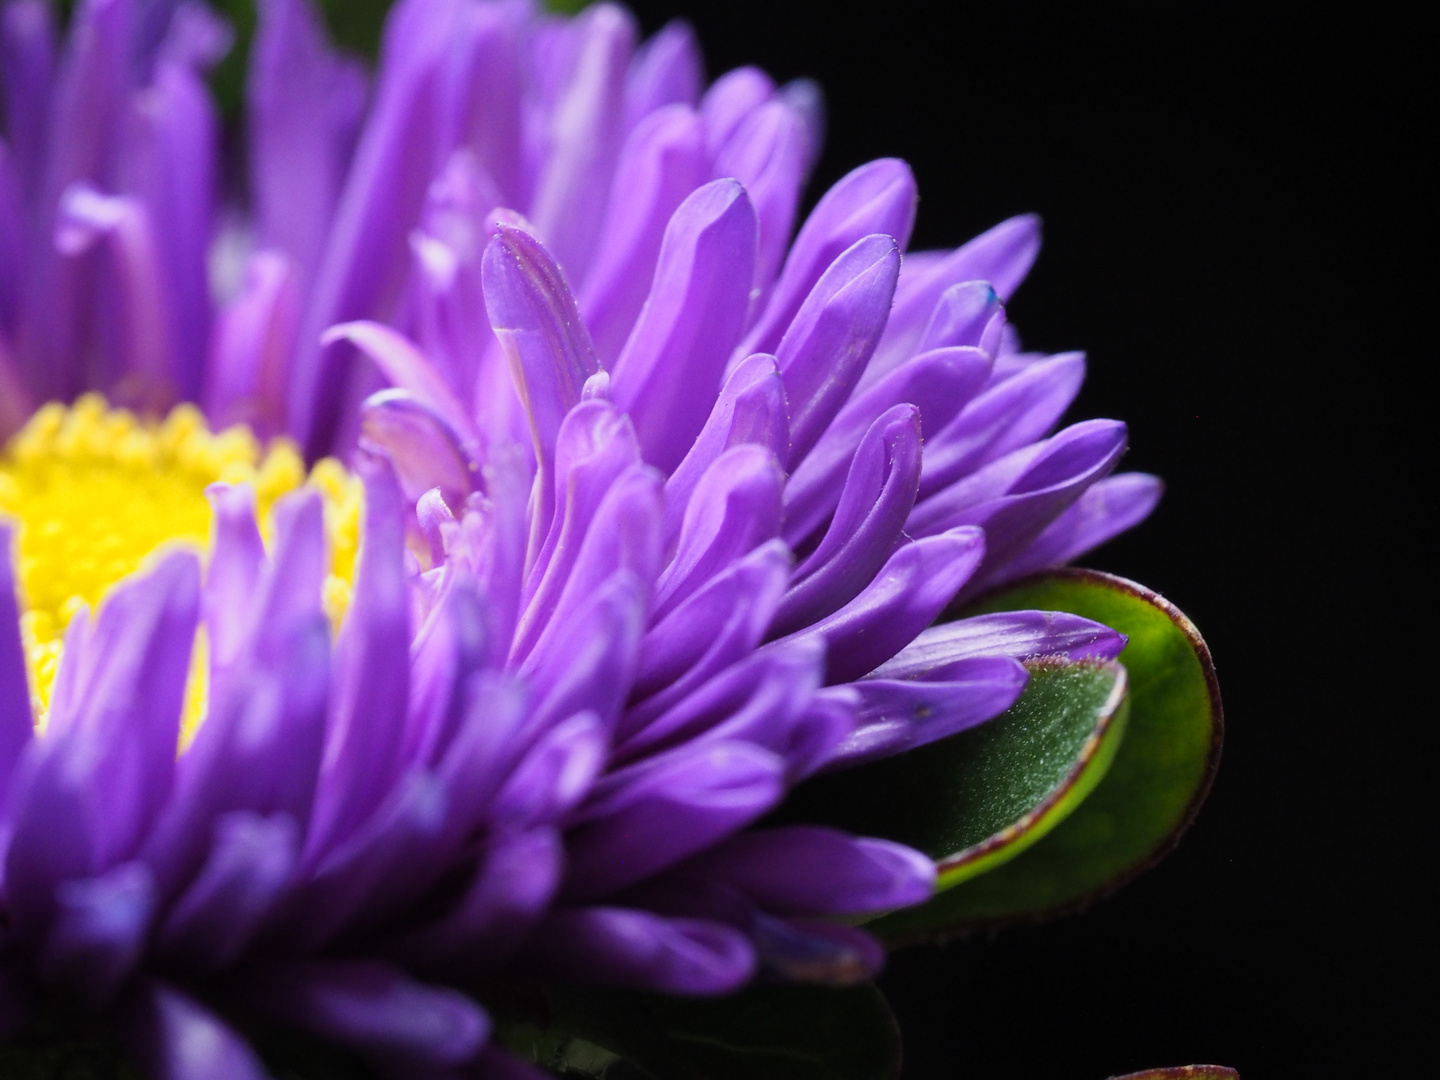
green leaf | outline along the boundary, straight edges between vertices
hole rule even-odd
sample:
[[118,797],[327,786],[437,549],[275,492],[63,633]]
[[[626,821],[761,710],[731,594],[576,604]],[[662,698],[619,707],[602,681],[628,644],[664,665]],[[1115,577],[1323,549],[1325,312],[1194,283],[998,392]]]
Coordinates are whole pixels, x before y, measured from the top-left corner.
[[1125,737],[1103,779],[1076,810],[1011,862],[966,881],[924,905],[888,916],[871,926],[891,944],[938,938],[970,928],[1049,916],[1087,904],[1123,884],[1172,848],[1205,797],[1219,761],[1223,717],[1210,653],[1192,623],[1168,601],[1131,581],[1093,571],[1070,569],[1045,573],[983,599],[964,614],[1026,609],[1065,610],[1104,623],[1130,636],[1120,659],[1130,675],[1131,703]]
[[897,756],[815,780],[794,793],[782,813],[786,820],[821,822],[861,834],[889,838],[922,850],[938,862],[942,891],[1010,860],[1050,831],[1083,800],[1104,775],[1122,739],[1127,714],[1126,673],[1118,664],[1043,660],[1030,663],[1030,680],[1020,700],[1001,716],[975,728]]
[[900,1043],[894,1020],[884,999],[872,985],[835,989],[796,985],[755,986],[726,998],[702,999],[532,984],[499,998],[487,994],[487,1002],[497,1018],[497,1036],[509,1049],[561,1076],[664,1080],[892,1080],[899,1075]]
[[1110,1078],[1110,1080],[1239,1080],[1238,1071],[1228,1067],[1212,1065],[1189,1065],[1145,1070]]

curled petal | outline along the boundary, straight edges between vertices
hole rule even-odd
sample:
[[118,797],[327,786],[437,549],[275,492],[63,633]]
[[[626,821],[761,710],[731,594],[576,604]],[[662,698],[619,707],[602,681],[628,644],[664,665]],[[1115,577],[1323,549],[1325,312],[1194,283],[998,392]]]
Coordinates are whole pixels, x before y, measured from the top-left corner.
[[457,434],[444,418],[420,400],[403,390],[386,390],[370,396],[361,407],[361,441],[365,449],[384,454],[392,465],[407,502],[417,502],[428,491],[437,489],[448,503],[459,506],[478,484],[479,474],[466,452]]

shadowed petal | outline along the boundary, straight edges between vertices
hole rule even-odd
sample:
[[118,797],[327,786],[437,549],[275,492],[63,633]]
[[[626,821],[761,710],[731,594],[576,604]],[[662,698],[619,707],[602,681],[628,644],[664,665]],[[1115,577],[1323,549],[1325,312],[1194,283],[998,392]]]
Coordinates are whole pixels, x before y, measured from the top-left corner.
[[215,1016],[186,995],[161,983],[145,981],[128,1004],[124,1029],[137,1057],[154,1080],[268,1080],[269,1074],[244,1039]]
[[875,679],[900,680],[945,680],[958,665],[975,658],[1004,657],[1021,660],[1058,655],[1072,661],[1088,659],[1114,660],[1126,643],[1125,636],[1101,624],[1064,612],[1019,611],[983,615],[940,624],[924,630],[906,647],[871,673]]

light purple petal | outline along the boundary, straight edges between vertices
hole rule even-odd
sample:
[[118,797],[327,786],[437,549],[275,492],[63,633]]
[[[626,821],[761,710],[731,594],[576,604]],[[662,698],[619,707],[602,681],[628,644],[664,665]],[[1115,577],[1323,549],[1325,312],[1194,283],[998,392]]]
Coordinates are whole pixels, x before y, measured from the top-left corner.
[[877,352],[877,363],[885,371],[917,351],[940,296],[953,285],[963,282],[988,281],[1003,300],[1008,300],[1028,272],[1040,249],[1040,219],[1034,215],[1020,215],[1003,222],[949,253],[922,253],[907,257],[907,267],[896,290],[895,307],[883,342]]
[[598,786],[566,839],[570,857],[564,896],[573,899],[598,898],[642,879],[691,855],[755,820],[778,803],[784,792],[784,763],[777,755],[747,743],[711,742],[701,745],[687,745],[626,770],[609,774]]
[[757,68],[748,66],[735,69],[721,76],[706,91],[700,103],[700,113],[704,126],[706,154],[713,160],[748,116],[775,95],[775,85],[768,75]]
[[789,405],[791,445],[788,463],[793,468],[816,443],[850,395],[869,360],[888,317],[900,260],[895,240],[887,236],[873,235],[856,242],[832,263],[808,295],[777,348],[776,354]]
[[443,417],[407,391],[385,390],[370,396],[361,407],[361,446],[365,450],[384,455],[393,467],[406,501],[414,504],[429,490],[437,489],[448,503],[459,506],[478,485],[479,471],[468,456],[459,435]]
[[587,795],[593,783],[605,766],[609,741],[607,727],[592,713],[586,712],[565,720],[544,734],[519,765],[496,797],[491,816],[497,827],[507,831],[524,831],[558,822]]
[[772,540],[711,579],[663,619],[653,621],[640,647],[640,664],[634,682],[631,700],[639,703],[628,710],[619,729],[622,736],[653,720],[712,676],[748,654],[763,639],[789,578],[793,557],[783,543]]
[[743,188],[733,180],[716,180],[696,190],[679,206],[666,229],[650,293],[613,370],[615,403],[632,415],[646,460],[667,474],[678,465],[702,429],[720,388],[725,363],[741,332],[750,299],[750,284],[758,234],[755,212]]
[[538,241],[520,228],[501,224],[484,252],[482,270],[486,303],[491,322],[508,358],[514,383],[529,419],[537,459],[547,472],[552,465],[562,421],[579,400],[585,381],[599,370],[594,352],[561,271]]
[[[924,350],[952,346],[980,347],[988,334],[999,333],[994,321],[1005,313],[999,297],[988,281],[958,283],[946,289],[938,299],[918,348]],[[993,355],[996,349],[993,345],[985,350]]]
[[260,0],[246,86],[249,179],[260,243],[282,250],[295,263],[302,280],[308,282],[317,269],[361,121],[366,88],[364,73],[357,63],[346,60],[329,48],[316,10],[305,0]]
[[[702,739],[723,739],[745,741],[782,753],[790,744],[791,728],[804,714],[823,677],[823,655],[816,642],[800,642],[751,654],[679,699],[663,713],[656,714],[659,703],[644,712],[649,721],[640,727],[641,714],[626,716],[631,725],[614,755],[618,762],[630,762],[663,747],[697,746]],[[665,700],[677,699],[675,694],[665,694]]]
[[798,232],[765,310],[737,352],[738,358],[757,352],[773,352],[804,301],[827,268],[851,245],[870,234],[882,234],[894,237],[902,250],[907,244],[913,224],[917,197],[914,177],[907,163],[891,158],[875,160],[850,172],[827,191]]
[[776,643],[813,640],[824,641],[827,647],[827,681],[833,683],[854,680],[889,659],[926,627],[952,600],[980,563],[986,548],[984,532],[977,528],[958,528],[937,536],[925,537],[899,549],[872,582],[859,596],[833,615]]
[[520,59],[520,40],[525,31],[524,20],[528,12],[521,4],[457,4],[457,24],[449,58],[455,72],[450,83],[447,103],[455,118],[450,138],[466,149],[495,184],[502,201],[511,206],[521,205],[525,197],[522,148],[523,80]]
[[333,683],[319,786],[306,844],[306,860],[311,860],[342,839],[378,805],[396,771],[396,753],[401,743],[408,694],[409,602],[401,556],[405,545],[400,491],[388,467],[374,461],[362,468],[366,497],[361,549],[352,603],[335,650]]
[[747,358],[727,379],[702,430],[684,459],[669,477],[665,487],[665,547],[670,550],[678,539],[684,517],[697,484],[714,462],[728,449],[740,445],[755,444],[769,449],[778,461],[788,460],[789,424],[785,388],[774,357],[762,354]]
[[207,386],[205,392],[206,414],[217,427],[246,422],[261,437],[273,436],[285,430],[290,359],[297,341],[300,301],[294,265],[288,258],[273,251],[261,251],[248,258],[242,291],[221,311],[215,323],[210,343]]
[[599,360],[605,367],[613,364],[631,330],[649,292],[667,223],[686,196],[702,185],[707,177],[700,120],[693,110],[681,105],[670,105],[644,118],[627,137],[616,166],[616,174],[625,180],[612,188],[596,252],[596,258],[579,297],[580,309],[592,335]]
[[[698,104],[703,82],[703,64],[698,43],[690,24],[680,19],[672,19],[637,50],[627,71],[625,92],[627,127],[632,129],[653,111],[672,104],[681,104],[692,108]],[[617,169],[617,175],[626,175]]]
[[657,583],[652,610],[652,622],[661,620],[718,574],[779,533],[784,477],[773,455],[763,447],[747,444],[728,449],[703,475],[686,509],[675,555]]
[[921,471],[921,437],[918,411],[911,405],[896,405],[876,420],[857,449],[829,527],[818,547],[797,567],[793,584],[778,610],[771,633],[782,634],[797,630],[836,611],[864,590],[904,538],[902,531],[914,502]]
[[341,324],[326,330],[321,342],[327,346],[340,341],[348,341],[371,359],[392,385],[406,391],[438,416],[464,440],[467,448],[477,445],[481,439],[466,408],[456,396],[444,377],[412,342],[390,328],[374,322],[361,321]]
[[868,678],[850,684],[862,698],[859,725],[835,750],[827,768],[843,768],[891,755],[944,738],[997,716],[1016,701],[1025,687],[1029,674],[1019,662],[1003,657],[977,657],[948,664],[944,681],[915,682]]
[[1032,365],[1014,377],[984,390],[947,426],[929,431],[920,498],[929,496],[1011,451],[1030,445],[1050,431],[1077,395],[1085,375],[1085,359],[1082,353],[1063,353]]
[[715,155],[713,173],[719,177],[732,177],[744,185],[759,222],[759,237],[755,265],[754,287],[766,292],[779,269],[788,244],[810,156],[810,132],[804,117],[783,99],[774,99],[759,107],[746,118]]
[[746,936],[722,924],[697,919],[665,918],[648,912],[609,907],[553,910],[539,926],[520,962],[525,970],[599,985],[626,987],[695,995],[724,994],[742,987],[753,976],[757,960]]
[[1001,574],[978,583],[976,587],[991,587],[1049,567],[1068,563],[1142,521],[1153,511],[1163,492],[1163,482],[1157,477],[1141,473],[1123,473],[1100,480],[1088,489],[1017,556],[1007,562]]
[[635,47],[636,27],[628,10],[603,2],[588,9],[571,24],[576,50],[566,83],[554,105],[544,134],[546,154],[530,207],[530,217],[558,261],[577,282],[585,280],[624,133],[624,99],[626,70]]
[[865,433],[881,414],[901,403],[919,407],[922,432],[927,436],[925,461],[928,468],[931,451],[930,439],[943,430],[983,384],[991,366],[987,355],[973,348],[942,348],[921,354],[869,387],[861,391],[841,410],[814,448],[794,469],[786,489],[786,534],[799,542],[809,536],[834,510],[844,476]]
[[978,616],[945,623],[925,629],[897,655],[871,672],[873,678],[891,680],[946,680],[959,666],[976,658],[1004,656],[1018,661],[1057,655],[1071,661],[1116,659],[1126,642],[1125,636],[1103,625],[1073,614],[1060,612],[1018,611]]
[[265,549],[256,520],[254,490],[249,484],[233,485],[218,483],[209,486],[205,493],[212,512],[210,556],[205,575],[202,609],[209,640],[210,680],[209,695],[218,700],[224,696],[224,684],[228,671],[238,659],[252,625],[257,586],[266,563]]

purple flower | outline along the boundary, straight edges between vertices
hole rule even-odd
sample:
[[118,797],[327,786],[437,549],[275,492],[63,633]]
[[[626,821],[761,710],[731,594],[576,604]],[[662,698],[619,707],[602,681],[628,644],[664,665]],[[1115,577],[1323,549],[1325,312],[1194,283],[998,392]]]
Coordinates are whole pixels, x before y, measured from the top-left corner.
[[[1075,557],[1146,516],[1160,492],[1154,477],[1111,474],[1126,445],[1123,424],[1092,420],[1054,431],[1084,377],[1082,356],[1023,353],[1002,308],[1038,252],[1038,221],[1014,218],[954,251],[905,253],[915,207],[914,178],[902,161],[876,160],[839,181],[794,233],[800,193],[820,140],[818,91],[740,68],[705,89],[695,42],[678,24],[639,45],[630,15],[606,3],[563,21],[521,2],[402,0],[389,21],[376,83],[329,48],[304,0],[262,2],[248,97],[249,203],[221,200],[215,115],[201,73],[227,46],[226,29],[198,3],[94,0],[80,4],[63,50],[39,0],[13,0],[1,11],[6,142],[0,143],[0,427],[21,431],[0,460],[0,505],[20,527],[0,526],[1,1034],[55,995],[116,1018],[155,1076],[261,1076],[258,1060],[222,1014],[306,1029],[401,1075],[513,1069],[487,1046],[487,1014],[453,987],[504,973],[707,995],[765,976],[842,984],[872,975],[882,953],[851,920],[928,898],[935,868],[917,851],[816,827],[756,825],[804,778],[916,747],[996,716],[1024,689],[1026,657],[1115,657],[1121,635],[1071,615],[1023,611],[931,626],[953,601]],[[209,435],[182,409],[161,428],[71,400],[90,389],[152,417],[177,401],[202,402],[207,419],[347,456],[365,485],[359,561],[349,570],[341,470],[320,465],[321,497],[283,447],[262,461],[248,432]],[[185,517],[211,480],[209,556],[135,538],[201,539]],[[114,511],[92,546],[42,565],[29,536],[74,538]],[[162,477],[190,487],[150,512],[124,500]],[[77,500],[78,477],[102,475],[113,500]]]

